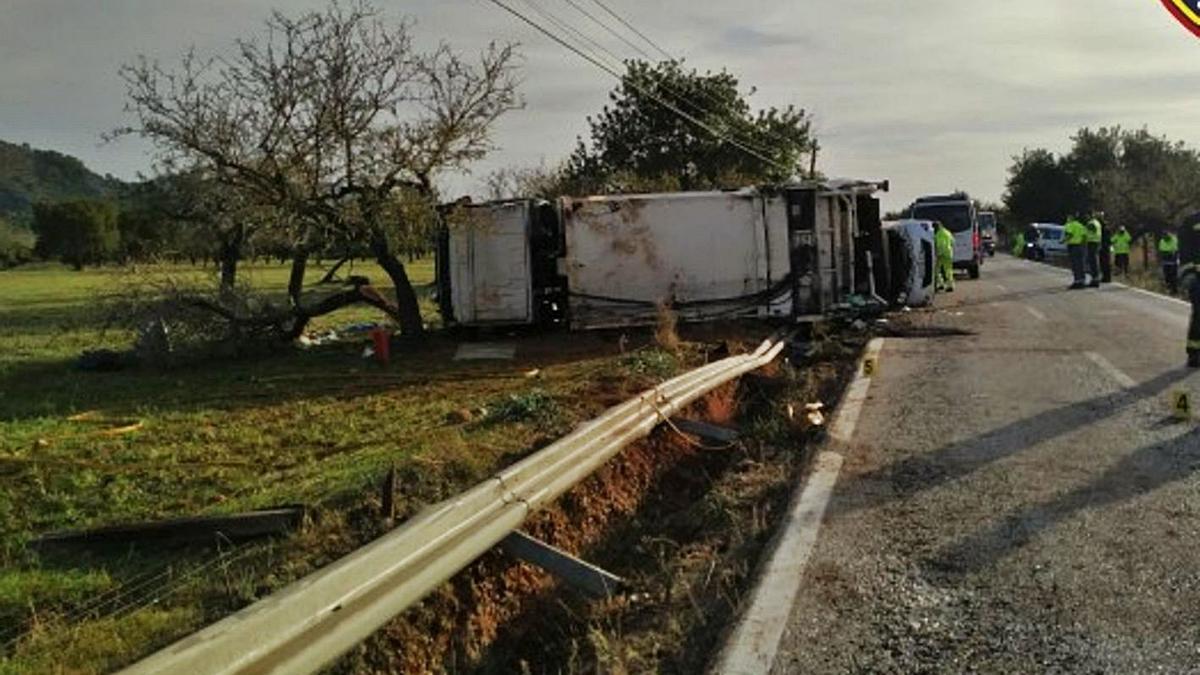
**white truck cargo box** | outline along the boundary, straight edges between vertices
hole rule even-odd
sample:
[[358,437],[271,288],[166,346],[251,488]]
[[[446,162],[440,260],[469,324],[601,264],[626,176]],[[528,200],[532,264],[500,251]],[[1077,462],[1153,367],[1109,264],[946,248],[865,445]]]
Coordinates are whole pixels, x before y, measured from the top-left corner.
[[[682,321],[745,316],[787,316],[791,313],[786,209],[781,200],[770,205],[755,189],[735,192],[705,192],[565,198],[559,201],[566,245],[565,270],[570,292],[570,323],[573,328],[591,328],[653,323],[658,303],[669,303]],[[767,218],[770,210],[782,217]]]
[[525,324],[533,321],[533,295],[529,245],[532,202],[524,200],[464,207],[450,225],[447,262],[449,269],[453,320],[464,325]]

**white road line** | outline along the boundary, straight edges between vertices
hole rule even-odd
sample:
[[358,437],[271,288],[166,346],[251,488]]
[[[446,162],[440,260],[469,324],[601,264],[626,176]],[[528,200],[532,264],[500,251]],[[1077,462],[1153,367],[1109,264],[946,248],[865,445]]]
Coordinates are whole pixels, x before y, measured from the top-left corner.
[[840,454],[823,451],[816,460],[816,469],[809,478],[802,494],[794,502],[779,540],[779,546],[763,568],[760,584],[755,590],[751,605],[740,620],[725,649],[711,672],[715,675],[762,675],[771,670],[783,634],[792,611],[808,559],[815,547],[822,519],[835,485],[843,460]]
[[869,359],[874,359],[877,363],[879,354],[883,346],[883,340],[878,338],[871,341],[866,348],[863,359],[859,366],[859,370],[854,380],[850,385],[829,431],[830,438],[835,442],[846,443],[850,441],[854,433],[862,408],[866,401],[872,378],[864,375],[861,364]]
[[1108,374],[1124,388],[1133,388],[1137,385],[1136,381],[1118,368],[1102,355],[1096,352],[1090,351],[1085,353],[1085,356]]
[[1150,297],[1175,303],[1190,308],[1190,302],[1151,291],[1137,287],[1118,282],[1114,282],[1109,285],[1116,287],[1139,293]]
[[[768,552],[746,609],[710,672],[714,675],[759,675],[769,672],[773,664],[803,578],[806,565],[816,543],[826,508],[831,497],[843,462],[842,454],[826,450],[817,457],[813,472],[793,496],[786,519],[768,547]],[[859,369],[836,413],[829,435],[832,442],[838,444],[852,438],[871,383],[860,362]],[[874,339],[867,348],[863,359],[877,359],[883,344],[883,339]]]
[[1029,305],[1024,305],[1025,309],[1036,319],[1043,322],[1048,321],[1047,316],[1039,310]]

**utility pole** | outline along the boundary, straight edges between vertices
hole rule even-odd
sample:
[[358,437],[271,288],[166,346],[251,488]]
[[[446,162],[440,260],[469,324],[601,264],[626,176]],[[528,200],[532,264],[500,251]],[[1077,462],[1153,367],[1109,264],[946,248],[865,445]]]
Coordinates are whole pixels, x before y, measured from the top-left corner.
[[814,139],[811,146],[809,179],[816,179],[816,164],[820,146],[818,141]]

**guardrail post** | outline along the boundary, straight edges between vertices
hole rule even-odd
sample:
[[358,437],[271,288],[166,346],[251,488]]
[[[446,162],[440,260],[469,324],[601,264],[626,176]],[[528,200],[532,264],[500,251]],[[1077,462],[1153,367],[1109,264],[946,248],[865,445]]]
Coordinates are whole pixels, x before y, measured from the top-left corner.
[[597,566],[593,565],[557,548],[521,532],[517,531],[510,534],[500,543],[500,547],[514,557],[539,567],[574,587],[595,597],[604,598],[614,596],[625,583],[623,579]]

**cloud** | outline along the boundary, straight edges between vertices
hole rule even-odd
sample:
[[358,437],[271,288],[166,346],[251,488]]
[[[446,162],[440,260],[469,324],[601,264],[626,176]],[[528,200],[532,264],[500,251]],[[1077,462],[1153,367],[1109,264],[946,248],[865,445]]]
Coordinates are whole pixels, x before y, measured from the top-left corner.
[[719,46],[730,49],[766,50],[775,47],[787,47],[806,46],[812,44],[812,40],[802,35],[795,35],[778,32],[772,32],[761,30],[751,26],[739,25],[725,29]]
[[[1197,44],[1157,3],[1099,0],[1086,3],[1040,0],[983,3],[940,0],[900,3],[876,0],[738,1],[664,0],[654,3],[608,0],[607,4],[659,45],[702,71],[727,69],[736,75],[756,106],[793,104],[812,112],[824,149],[820,164],[829,174],[893,178],[896,188],[886,204],[897,207],[918,194],[962,187],[983,198],[999,198],[1011,156],[1030,146],[1064,149],[1072,132],[1085,125],[1149,126],[1153,131],[1196,143],[1195,107],[1200,78]],[[189,43],[209,52],[230,49],[233,39],[257,28],[272,6],[286,5],[288,12],[324,5],[320,0],[104,0],[7,0],[0,32],[0,138],[49,147],[81,156],[93,168],[128,177],[151,166],[146,145],[133,141],[100,146],[99,133],[126,121],[117,67],[140,52],[171,62]],[[500,149],[474,167],[473,176],[448,179],[451,191],[472,191],[483,173],[500,166],[555,163],[568,154],[586,127],[585,118],[603,107],[614,80],[483,0],[376,0],[390,16],[415,16],[419,43],[428,46],[443,40],[464,51],[477,50],[493,39],[522,42],[526,109],[502,119],[493,137]],[[519,8],[532,1],[572,23],[620,56],[634,56],[632,49],[558,0],[515,0]]]

